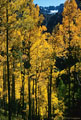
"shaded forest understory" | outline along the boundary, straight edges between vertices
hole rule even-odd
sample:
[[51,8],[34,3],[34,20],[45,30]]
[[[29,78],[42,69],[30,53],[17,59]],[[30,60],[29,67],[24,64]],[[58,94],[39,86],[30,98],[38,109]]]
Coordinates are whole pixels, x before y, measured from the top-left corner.
[[75,120],[81,119],[81,10],[79,9],[75,0],[66,0],[64,5],[64,9],[62,15],[62,24],[58,23],[53,29],[52,33],[47,32],[47,28],[43,25],[44,18],[42,14],[40,14],[39,6],[33,4],[33,0],[0,0],[0,120],[68,120],[77,119]]

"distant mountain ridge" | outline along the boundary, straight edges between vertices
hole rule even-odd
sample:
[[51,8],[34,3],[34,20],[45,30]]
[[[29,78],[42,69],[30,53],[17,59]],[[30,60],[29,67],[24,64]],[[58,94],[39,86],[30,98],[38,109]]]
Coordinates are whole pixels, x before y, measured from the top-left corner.
[[43,15],[48,14],[56,14],[58,11],[58,13],[62,13],[64,6],[64,4],[60,4],[59,6],[50,6],[46,7],[40,6],[40,13],[45,14]]

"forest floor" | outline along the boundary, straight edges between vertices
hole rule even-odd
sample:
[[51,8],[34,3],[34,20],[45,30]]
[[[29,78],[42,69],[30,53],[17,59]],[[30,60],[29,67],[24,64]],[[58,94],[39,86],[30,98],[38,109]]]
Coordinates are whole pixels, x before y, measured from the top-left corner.
[[[4,115],[1,111],[0,109],[0,120],[8,120],[8,115]],[[17,116],[12,115],[12,120],[23,120],[21,115]]]
[[[0,114],[0,120],[8,120],[8,116],[5,116]],[[16,117],[14,116],[13,115],[12,120],[24,120],[20,117]]]

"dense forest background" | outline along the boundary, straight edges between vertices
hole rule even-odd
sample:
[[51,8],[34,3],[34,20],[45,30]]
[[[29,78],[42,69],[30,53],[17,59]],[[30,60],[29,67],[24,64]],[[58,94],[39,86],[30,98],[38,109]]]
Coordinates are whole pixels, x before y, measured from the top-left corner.
[[48,30],[44,24],[44,16],[40,12],[39,6],[34,4],[32,0],[0,0],[0,120],[67,120],[67,119],[71,120],[75,118],[76,120],[81,119],[81,16],[80,3],[77,4],[75,0],[66,0],[63,11],[61,17],[61,21],[51,29],[51,32],[48,32]]

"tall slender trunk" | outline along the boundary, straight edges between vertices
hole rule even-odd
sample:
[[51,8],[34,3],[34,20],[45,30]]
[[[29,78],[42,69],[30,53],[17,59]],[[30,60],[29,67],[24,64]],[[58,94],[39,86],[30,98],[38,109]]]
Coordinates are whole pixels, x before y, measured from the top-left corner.
[[24,70],[23,71],[22,84],[22,111],[23,109],[22,114],[22,118],[25,119],[25,115],[23,111],[24,111],[25,107],[24,104],[24,90],[25,78],[25,68],[23,68]]
[[4,114],[6,114],[6,109],[7,97],[7,89],[6,86],[7,88],[6,84],[7,86],[6,81],[6,65],[4,61],[3,66],[3,107],[5,111]]
[[50,73],[48,85],[48,120],[51,120],[51,100],[52,88],[52,64],[50,67]]
[[21,95],[20,99],[22,104],[22,118],[24,119],[25,118],[24,111],[25,108],[24,103],[24,86],[25,82],[24,84],[25,80],[25,69],[23,64],[22,63],[22,58],[20,56],[20,62],[21,74],[22,84],[21,91]]
[[36,117],[37,115],[37,69],[36,71],[36,75],[35,86],[35,95],[36,107]]
[[69,117],[70,115],[70,108],[71,110],[70,105],[70,66],[68,72],[69,77],[68,75],[69,87]]
[[[73,89],[73,110],[75,110],[75,91],[77,78],[76,69],[76,63],[74,66],[74,81],[73,86],[74,84]],[[76,52],[75,54],[75,60],[76,58]],[[75,48],[75,50],[76,50],[76,49]]]
[[[36,113],[36,117],[38,114],[38,97],[37,99],[38,95],[38,65],[37,67],[38,61],[38,47],[37,50],[37,55],[36,68],[36,73],[35,86],[35,98],[36,108],[36,112],[35,110]],[[42,69],[42,63],[41,65],[41,71]]]
[[28,88],[29,100],[29,120],[32,120],[31,115],[31,94],[30,81],[29,70],[28,71]]
[[15,68],[15,61],[13,59],[13,63],[11,64],[13,64],[12,69],[13,69],[12,78],[12,107],[13,109],[12,110],[14,114],[16,112],[15,103],[15,74],[14,76]]
[[40,92],[39,86],[38,84],[38,116],[40,116],[40,102],[39,99],[40,101],[39,94],[39,90]]
[[35,93],[34,86],[34,78],[33,81],[33,88],[32,92],[33,96],[33,106],[32,115],[34,115],[34,91]]
[[31,91],[30,82],[31,84],[30,77],[30,45],[31,41],[30,43],[30,38],[29,36],[28,47],[28,55],[29,63],[28,61],[29,66],[28,71],[28,88],[29,100],[29,120],[32,120],[31,109]]
[[10,85],[9,72],[9,55],[8,51],[9,45],[9,33],[8,20],[8,7],[9,1],[7,0],[6,7],[6,21],[7,19],[6,23],[7,21],[6,34],[6,42],[7,56],[7,74],[8,88],[8,110],[9,112],[8,119],[11,120],[11,111],[10,107],[11,109],[10,98]]

